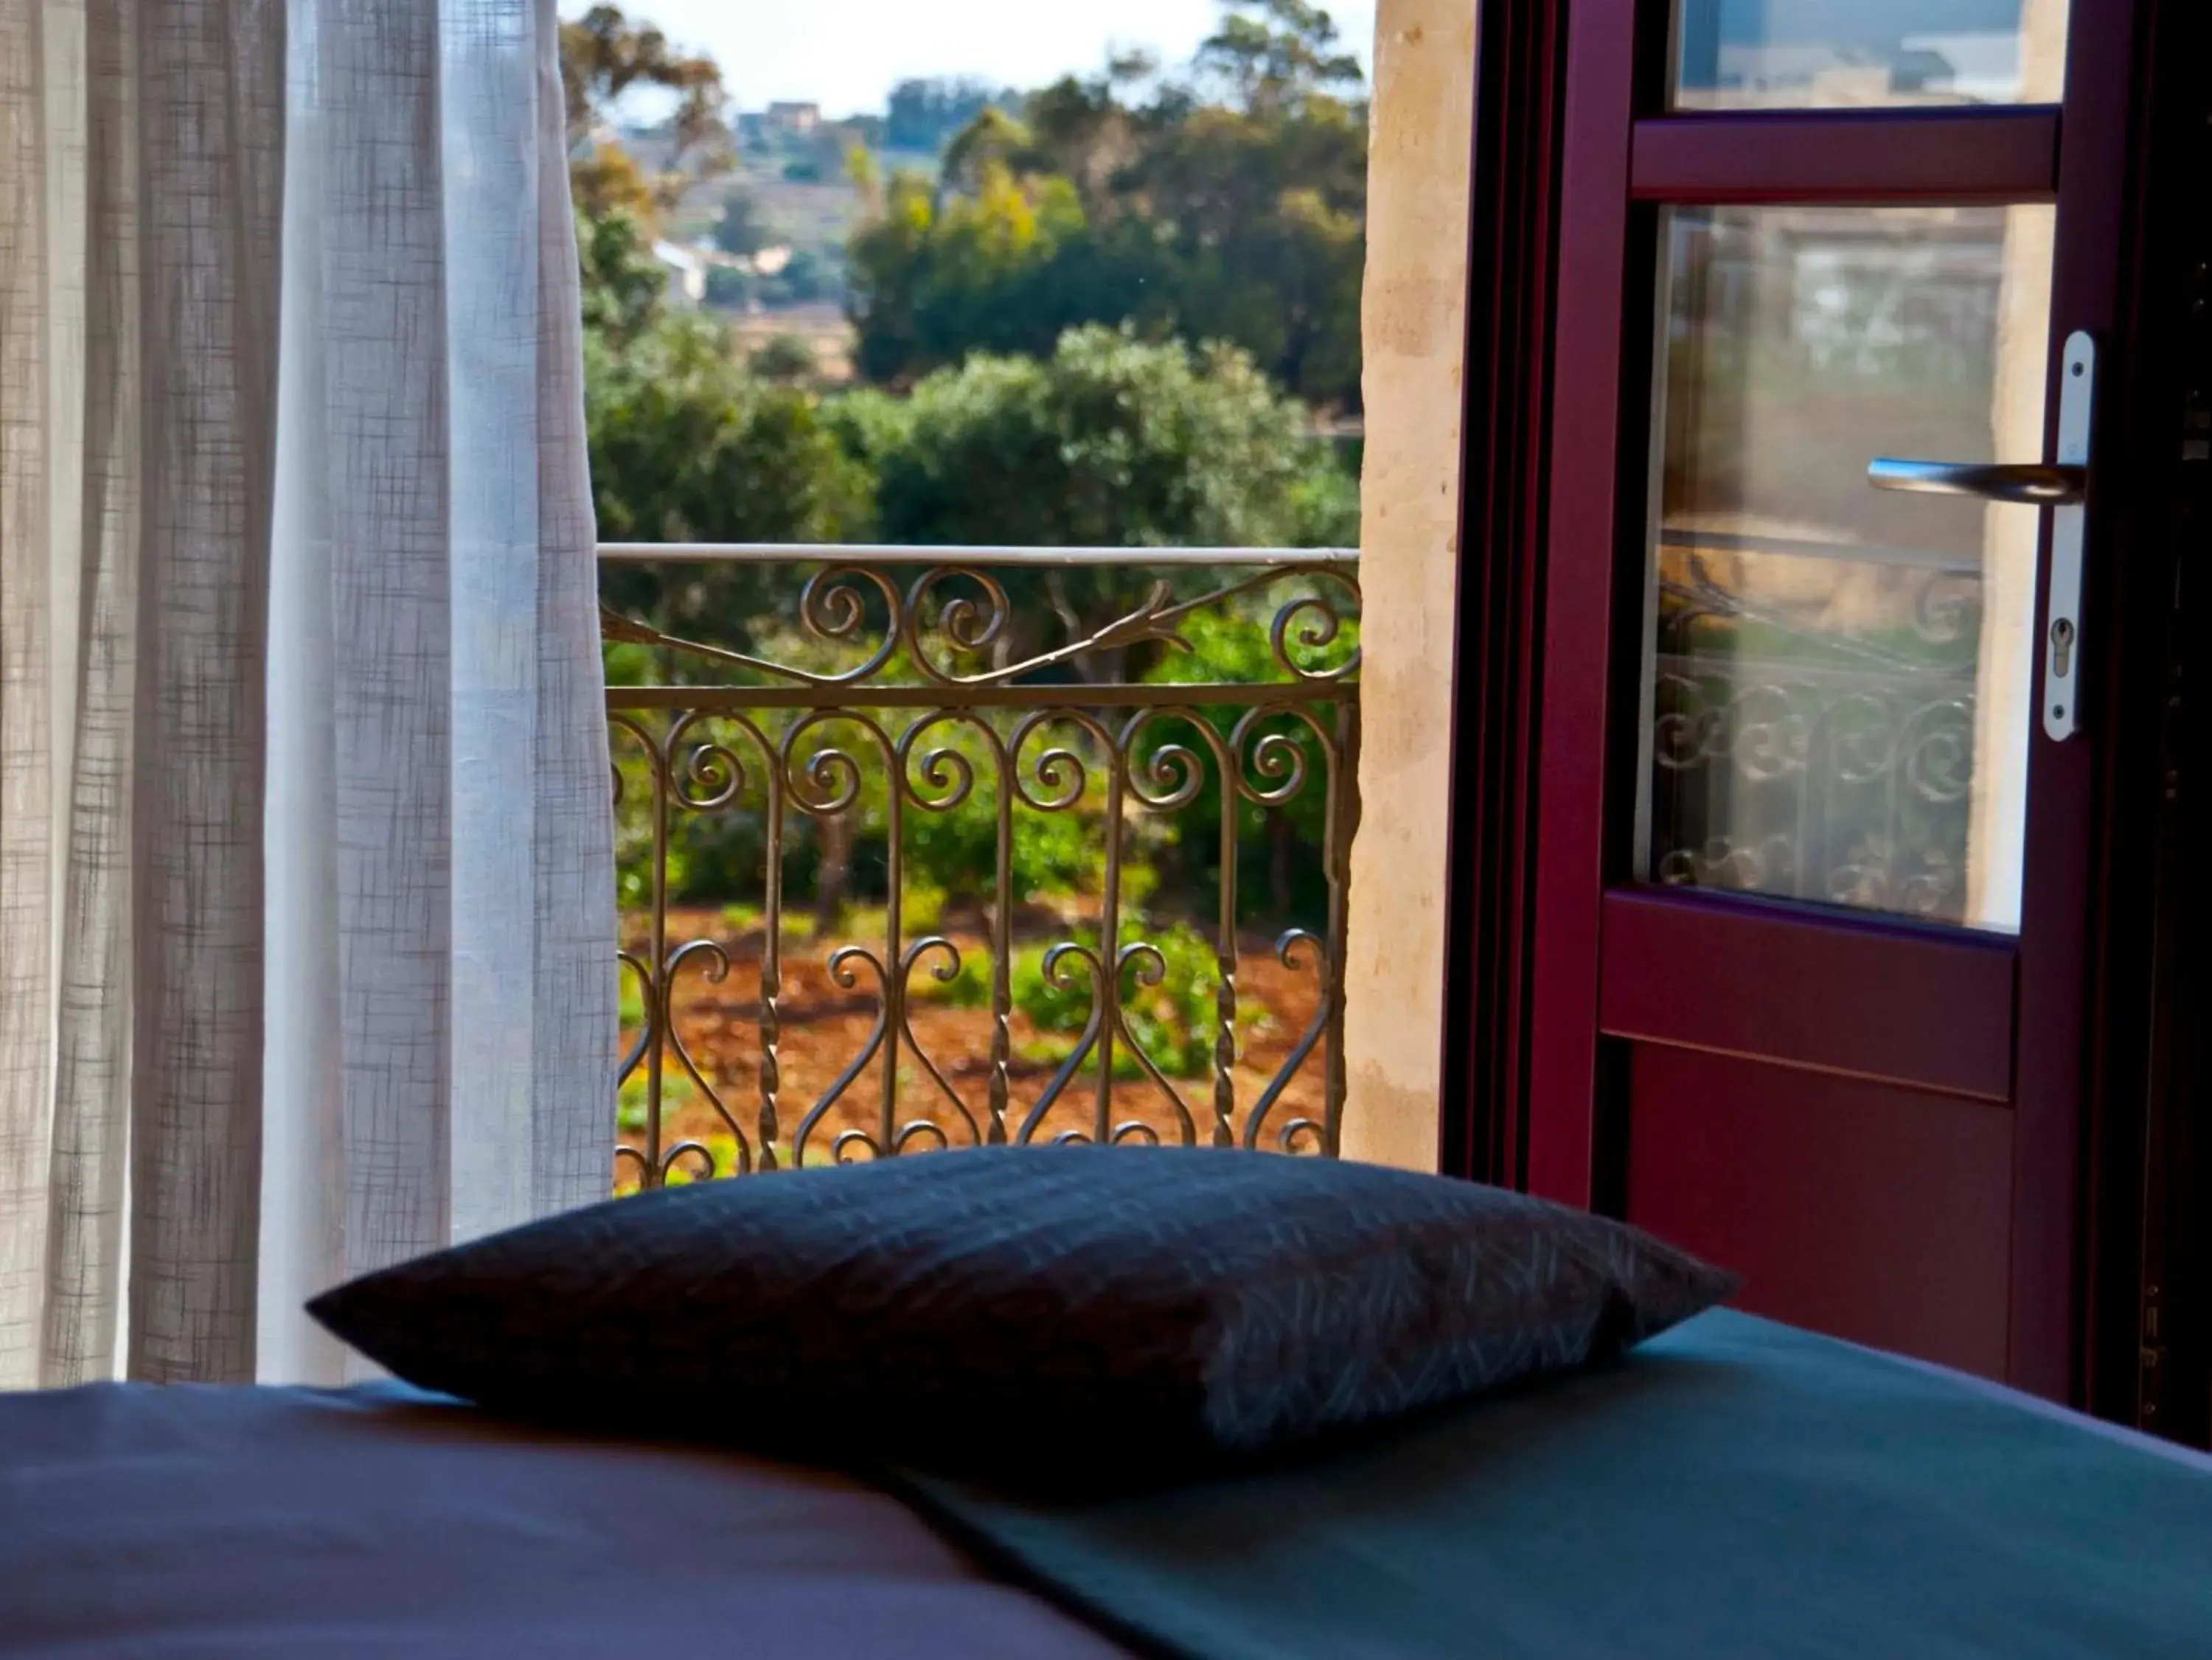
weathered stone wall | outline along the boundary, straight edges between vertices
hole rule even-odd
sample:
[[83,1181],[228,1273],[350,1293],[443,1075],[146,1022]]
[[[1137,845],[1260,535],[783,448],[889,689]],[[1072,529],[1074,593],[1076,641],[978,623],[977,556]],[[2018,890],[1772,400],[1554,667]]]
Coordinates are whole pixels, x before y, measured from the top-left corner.
[[1352,858],[1346,1007],[1349,1090],[1344,1150],[1351,1157],[1428,1169],[1436,1165],[1443,1012],[1444,894],[1469,179],[1476,0],[1382,0],[1377,18],[1364,328],[1366,425],[1363,524],[1363,815]]

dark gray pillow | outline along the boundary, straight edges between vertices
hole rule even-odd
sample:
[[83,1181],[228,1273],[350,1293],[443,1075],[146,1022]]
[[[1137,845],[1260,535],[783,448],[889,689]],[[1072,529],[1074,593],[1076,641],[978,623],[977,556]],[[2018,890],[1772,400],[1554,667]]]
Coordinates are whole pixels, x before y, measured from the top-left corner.
[[601,1429],[725,1439],[813,1457],[883,1458],[958,1471],[1162,1469],[1216,1456],[1249,1454],[1607,1359],[1729,1295],[1736,1280],[1627,1227],[1497,1189],[1380,1167],[1236,1151],[1066,1146],[958,1151],[696,1185],[599,1205],[417,1259],[337,1287],[309,1306],[328,1329],[407,1381],[490,1407]]

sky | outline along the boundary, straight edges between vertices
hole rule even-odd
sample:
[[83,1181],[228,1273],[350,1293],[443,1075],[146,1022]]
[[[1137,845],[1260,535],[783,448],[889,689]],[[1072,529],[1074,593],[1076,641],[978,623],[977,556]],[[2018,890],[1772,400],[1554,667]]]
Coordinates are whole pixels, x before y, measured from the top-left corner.
[[[675,45],[714,56],[736,107],[752,110],[776,100],[817,101],[832,116],[881,112],[891,85],[908,77],[968,75],[1024,90],[1048,83],[1066,73],[1097,70],[1111,48],[1148,48],[1170,64],[1187,59],[1218,15],[1214,0],[625,0],[630,15],[656,23]],[[1376,0],[1339,0],[1328,6],[1348,48],[1370,65]],[[579,15],[590,0],[560,0],[562,16]]]

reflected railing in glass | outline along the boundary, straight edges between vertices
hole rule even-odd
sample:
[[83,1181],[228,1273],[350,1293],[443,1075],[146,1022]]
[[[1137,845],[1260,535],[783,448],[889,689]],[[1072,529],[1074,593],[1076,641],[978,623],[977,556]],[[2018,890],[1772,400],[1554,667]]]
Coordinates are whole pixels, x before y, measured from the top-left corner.
[[1236,1145],[1334,1155],[1346,1094],[1341,996],[1348,843],[1357,818],[1358,603],[1356,555],[1347,550],[709,548],[652,544],[601,549],[616,783],[625,1051],[617,1090],[618,1190],[955,1146],[1053,1141]]
[[2035,506],[1876,492],[1868,485],[1869,462],[1884,453],[1985,462],[2042,454],[2052,215],[2050,208],[1772,208],[1670,209],[1662,219],[1663,342],[1656,367],[1646,645],[1642,874],[1662,883],[1714,887],[1999,930],[2017,926],[2033,672],[2034,577],[2041,521]]

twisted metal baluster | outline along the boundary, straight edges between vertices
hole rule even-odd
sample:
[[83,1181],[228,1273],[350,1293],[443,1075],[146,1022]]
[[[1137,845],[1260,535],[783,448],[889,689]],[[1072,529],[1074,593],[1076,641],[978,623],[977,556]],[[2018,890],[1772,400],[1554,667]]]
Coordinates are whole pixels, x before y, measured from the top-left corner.
[[879,1105],[879,1145],[886,1154],[897,1153],[900,1144],[898,1101],[901,1046],[898,1037],[907,1030],[908,974],[911,966],[902,953],[903,843],[905,780],[903,755],[895,749],[886,758],[886,770],[892,773],[886,796],[887,883],[884,992],[885,1021],[890,1037],[884,1046]]
[[1118,960],[1121,875],[1123,846],[1123,818],[1127,767],[1121,744],[1111,741],[1107,744],[1109,772],[1104,828],[1107,842],[1101,909],[1098,991],[1100,1021],[1097,1054],[1097,1073],[1094,1099],[1093,1136],[1097,1145],[1109,1145],[1113,1136],[1114,1039],[1121,1026],[1121,966]]
[[779,1168],[776,1143],[780,1130],[780,1061],[781,971],[781,966],[784,901],[783,864],[783,772],[771,751],[764,769],[767,778],[766,827],[764,839],[764,934],[760,974],[758,1025],[760,1048],[758,1068],[759,1168],[765,1172]]
[[[622,1087],[653,1056],[665,1014],[659,1005],[659,965],[629,952],[617,950],[618,968],[628,967],[637,978],[642,1018],[640,1033],[617,1067],[612,1108],[618,1122]],[[657,793],[660,785],[659,749],[658,741],[646,724],[628,714],[610,711],[610,743],[615,732],[628,734],[641,748]],[[617,1172],[627,1160],[639,1170],[641,1191],[650,1186],[658,1165],[635,1148],[618,1144],[614,1152]],[[612,765],[612,801],[617,809],[625,803],[625,789],[618,761]],[[651,1079],[648,1072],[648,1115],[650,1118]]]
[[1328,1017],[1322,1153],[1330,1158],[1340,1156],[1342,1118],[1348,1087],[1345,1028],[1346,942],[1350,880],[1349,851],[1361,815],[1358,776],[1361,726],[1358,704],[1350,700],[1338,705],[1334,751],[1324,755],[1328,790],[1324,839],[1324,860],[1328,894],[1324,993]]
[[991,924],[992,976],[991,997],[992,1027],[988,1083],[988,1145],[1006,1144],[1010,1085],[1013,888],[1012,853],[1013,762],[994,733],[989,735],[999,772],[995,836],[996,862],[994,908]]
[[[1218,1148],[1235,1146],[1236,1088],[1234,1073],[1237,1057],[1236,1026],[1238,1005],[1239,951],[1237,933],[1240,874],[1237,851],[1237,827],[1243,797],[1237,785],[1233,759],[1216,749],[1221,776],[1221,798],[1219,906],[1217,954],[1219,981],[1217,991],[1217,1031],[1214,1049],[1214,1122],[1211,1143]],[[1210,723],[1203,728],[1212,736]]]
[[[647,1124],[641,1188],[658,1188],[664,1183],[663,1124],[664,1057],[668,1029],[673,1023],[674,1011],[669,999],[669,967],[667,947],[666,884],[670,822],[670,797],[673,785],[669,747],[665,735],[654,743],[653,753],[653,848],[648,960],[658,994],[656,998],[661,1018],[655,1025],[647,1054]],[[665,730],[672,732],[680,721]]]
[[[1345,902],[1347,831],[1344,823],[1348,772],[1340,755],[1346,731],[1341,703],[1334,732],[1324,729],[1312,710],[1302,705],[1278,704],[1256,706],[1238,720],[1229,742],[1239,760],[1238,794],[1262,806],[1279,807],[1295,798],[1305,786],[1308,772],[1304,749],[1291,735],[1262,730],[1265,721],[1279,718],[1294,720],[1310,734],[1322,755],[1324,806],[1323,863],[1328,886],[1332,938],[1340,938]],[[1324,1101],[1340,1103],[1343,1084],[1341,1027],[1341,954],[1324,948],[1302,930],[1291,930],[1279,945],[1278,958],[1288,967],[1294,944],[1304,942],[1316,952],[1317,1009],[1307,1033],[1248,1114],[1242,1140],[1246,1148],[1255,1147],[1272,1108],[1317,1041],[1328,1041],[1324,1066]],[[1245,776],[1242,760],[1250,743],[1250,777]],[[1333,1152],[1322,1130],[1323,1150]],[[1284,1131],[1291,1136],[1305,1121]]]

